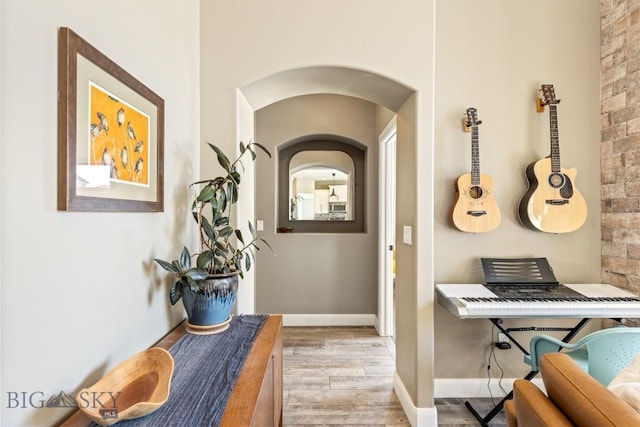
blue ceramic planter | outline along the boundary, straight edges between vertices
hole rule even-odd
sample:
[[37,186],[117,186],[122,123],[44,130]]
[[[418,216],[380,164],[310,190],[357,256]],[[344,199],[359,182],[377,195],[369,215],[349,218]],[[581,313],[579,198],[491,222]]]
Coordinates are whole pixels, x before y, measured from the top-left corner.
[[212,275],[208,278],[198,282],[201,289],[197,292],[193,292],[190,287],[184,287],[182,298],[183,302],[189,321],[192,325],[203,326],[213,326],[226,321],[229,317],[234,305],[236,299],[239,273],[238,272],[228,275]]

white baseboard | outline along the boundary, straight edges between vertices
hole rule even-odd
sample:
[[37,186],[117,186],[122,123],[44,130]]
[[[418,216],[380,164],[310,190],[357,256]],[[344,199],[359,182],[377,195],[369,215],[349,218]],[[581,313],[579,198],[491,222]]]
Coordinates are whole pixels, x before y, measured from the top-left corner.
[[283,326],[368,326],[375,326],[377,321],[377,316],[374,314],[283,314]]
[[[436,398],[468,398],[491,397],[487,384],[487,379],[468,378],[470,379],[435,379],[434,390]],[[437,407],[420,408],[415,406],[413,401],[396,371],[394,374],[394,390],[412,427],[438,427],[437,414]],[[500,388],[497,381],[492,380],[490,385],[493,396],[497,401],[502,399],[505,394]],[[512,384],[515,379],[502,379],[503,388],[509,393],[512,388]],[[541,379],[534,379],[531,381],[544,391],[545,390]]]
[[411,398],[402,381],[396,372],[394,375],[394,390],[400,401],[408,420],[412,427],[436,427],[438,426],[436,406],[429,408],[419,408],[415,406]]
[[[436,378],[434,382],[434,396],[437,398],[480,398],[493,397],[499,400],[505,396],[505,392],[501,389],[497,379],[492,379],[488,388],[487,383],[487,379],[476,378],[454,379],[440,379]],[[501,381],[502,386],[508,394],[512,390],[514,378],[503,378]],[[545,391],[541,378],[535,378],[531,381],[544,391]]]

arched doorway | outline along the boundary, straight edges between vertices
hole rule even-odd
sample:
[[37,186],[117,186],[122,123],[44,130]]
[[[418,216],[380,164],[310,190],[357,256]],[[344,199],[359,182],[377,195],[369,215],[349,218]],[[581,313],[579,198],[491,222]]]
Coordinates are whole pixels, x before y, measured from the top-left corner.
[[[389,110],[391,118],[414,92],[411,88],[379,74],[350,68],[330,66],[318,66],[282,71],[259,79],[240,88],[240,94],[258,118],[263,110],[272,105],[287,100],[318,94],[351,97],[371,103],[378,109]],[[335,322],[344,322],[360,324],[377,324],[380,313],[380,307],[389,307],[387,303],[376,301],[392,293],[374,289],[374,308],[367,311],[375,315],[364,316],[360,313],[350,312],[348,307],[343,307],[341,313],[324,312],[320,309],[312,309],[313,313],[306,313],[302,301],[302,296],[293,299],[299,312],[289,313],[298,315],[313,314],[300,322],[317,322],[321,324]],[[369,165],[368,172],[374,172],[376,177],[370,190],[377,193],[377,147],[371,152],[373,163]],[[323,265],[339,269],[343,267],[339,261],[323,254],[315,254],[314,258],[325,257]],[[372,275],[369,280],[377,283],[378,258],[376,253],[369,264]],[[373,222],[366,227],[367,233],[372,233],[375,237],[375,246],[379,247],[383,242],[378,238],[377,223]],[[320,247],[327,253],[331,253],[334,245],[325,241]],[[265,224],[268,233],[270,224],[278,224],[268,218],[264,219],[259,215],[258,219]],[[299,241],[305,237],[298,237],[295,244],[299,248],[310,244]],[[257,203],[262,204],[258,200],[264,191],[258,189],[256,196]],[[262,289],[261,278],[256,278],[256,286]],[[369,212],[377,220],[377,204],[376,209]],[[326,280],[331,283],[337,280],[335,276]],[[272,289],[268,296],[280,293]],[[371,141],[377,144],[377,133]],[[265,177],[261,175],[258,182],[263,182]],[[270,205],[269,197],[262,200]],[[269,141],[260,140],[261,143],[269,145]],[[251,122],[255,132],[257,123]],[[353,310],[362,311],[361,307],[357,307]],[[377,126],[384,127],[386,122]],[[370,198],[377,200],[377,195]],[[316,300],[323,297],[316,295]],[[264,308],[275,308],[271,305]],[[276,194],[282,189],[276,189]],[[285,248],[283,253],[288,253]],[[292,240],[290,236],[285,237]]]

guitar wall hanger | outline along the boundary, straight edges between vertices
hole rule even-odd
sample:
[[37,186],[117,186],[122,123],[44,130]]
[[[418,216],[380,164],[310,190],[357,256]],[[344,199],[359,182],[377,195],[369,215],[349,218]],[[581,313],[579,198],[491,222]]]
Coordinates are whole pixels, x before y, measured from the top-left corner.
[[[538,113],[542,113],[545,111],[545,107],[547,104],[541,95],[536,100],[536,110]],[[556,102],[558,105],[561,101],[562,100],[558,99],[557,98]]]
[[[467,116],[463,116],[465,117],[462,117],[462,127],[464,132],[471,132],[472,130],[472,124],[469,120]],[[481,119],[476,122],[476,125],[478,125],[482,123]]]

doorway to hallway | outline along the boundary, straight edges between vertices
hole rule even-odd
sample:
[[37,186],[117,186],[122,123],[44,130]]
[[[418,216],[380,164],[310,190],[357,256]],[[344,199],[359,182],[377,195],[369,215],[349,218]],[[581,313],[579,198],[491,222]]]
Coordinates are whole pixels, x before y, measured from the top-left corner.
[[396,207],[396,122],[394,118],[380,135],[379,142],[379,201],[380,205],[379,238],[379,288],[378,333],[382,336],[390,336],[395,338],[395,260],[396,246],[395,239],[396,215],[395,211]]

